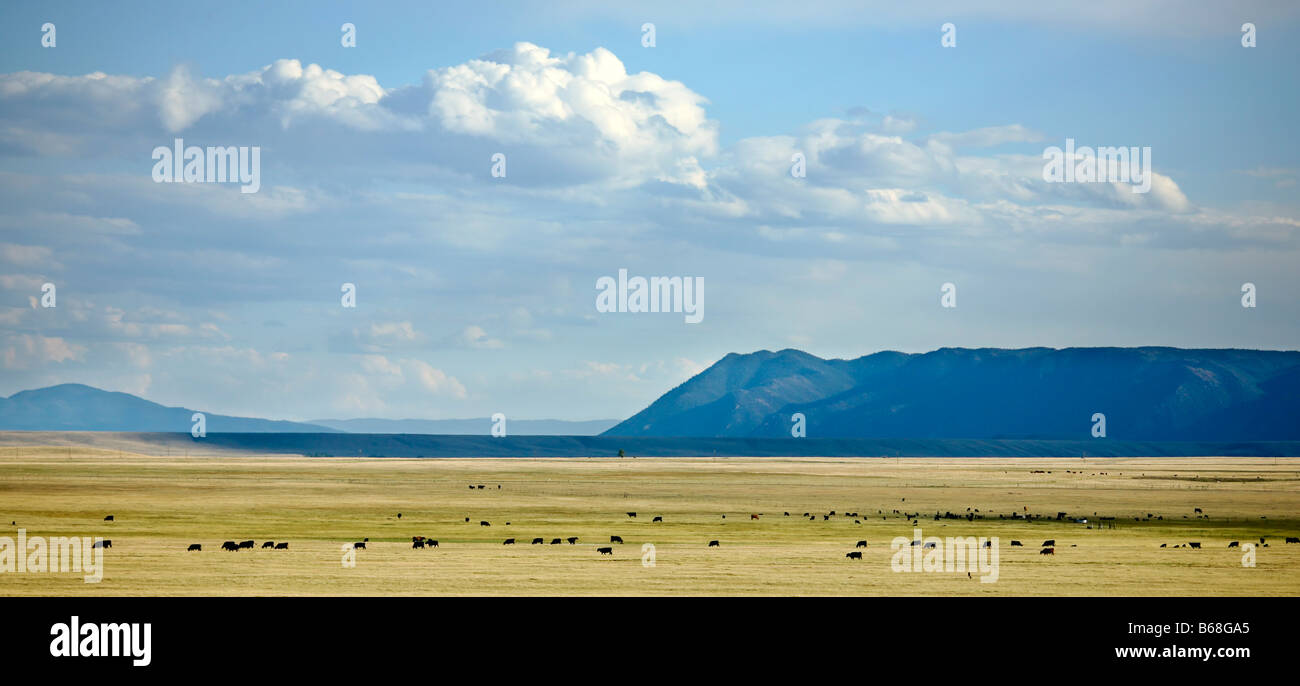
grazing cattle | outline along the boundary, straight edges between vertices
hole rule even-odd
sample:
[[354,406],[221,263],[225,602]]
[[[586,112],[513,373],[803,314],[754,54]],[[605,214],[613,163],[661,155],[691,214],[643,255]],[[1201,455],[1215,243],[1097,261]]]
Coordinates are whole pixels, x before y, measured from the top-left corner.
[[1054,554],[1054,548],[1044,548],[1040,550],[1040,555],[1050,555]]
[[490,523],[486,521],[480,521],[479,523],[480,525],[485,527],[490,526]]
[[274,547],[275,550],[288,550],[288,542],[279,542]]
[[621,544],[624,543],[623,539],[619,536],[610,536],[610,543],[617,543]]
[[790,516],[789,512],[784,512],[784,516]]
[[503,545],[514,545],[515,543],[515,539],[513,538],[508,538],[503,541]]
[[569,544],[574,544],[578,541],[578,537],[570,537],[566,539]]
[[274,542],[272,541],[268,541],[263,543],[261,547],[264,549],[267,548],[274,548]]
[[115,521],[113,515],[109,515],[105,517],[104,516],[104,521]]
[[539,537],[540,538],[535,538],[531,541],[531,545],[544,544],[544,539]]
[[423,540],[415,540],[412,544],[412,549],[424,549],[424,544]]
[[850,559],[854,559],[861,560],[862,558],[862,552],[852,552],[846,553],[846,558]]
[[1168,545],[1164,543],[1163,543],[1158,547],[1163,548],[1164,548]]
[[1227,548],[1239,547],[1239,542],[1237,541],[1233,541],[1228,544]]
[[757,520],[759,519],[759,515],[755,514],[750,514],[751,520]]
[[708,543],[708,547],[720,547],[720,544],[718,540],[713,540]]
[[481,485],[481,484],[476,487],[480,490],[483,490],[485,487],[485,485]]
[[255,546],[255,541],[251,540],[246,540],[248,541],[243,541],[238,544],[241,549],[245,548],[249,549],[253,549]]
[[1292,543],[1300,543],[1300,537],[1285,537],[1285,543],[1289,544]]
[[1189,542],[1188,545],[1193,549],[1200,549],[1202,545],[1198,542]]
[[1023,547],[1021,542],[1017,540],[1012,540],[1010,543],[1011,546],[1018,547]]
[[923,544],[923,550],[935,549],[937,545],[935,542],[927,542]]
[[603,554],[601,555],[607,554],[612,555],[613,551],[612,547],[601,547],[597,549],[598,553]]
[[1262,546],[1265,542],[1265,538],[1264,537],[1260,537],[1260,543]]
[[636,518],[637,514],[636,512],[628,512],[626,513],[629,518]]
[[983,547],[989,548],[992,544],[992,542],[986,540]]
[[474,485],[470,484],[472,485],[468,485],[468,487],[470,490],[474,490]]
[[201,544],[191,544],[187,549],[187,551],[201,551]]
[[828,521],[830,517],[829,515],[823,515],[823,521]]
[[857,542],[855,547],[858,548],[863,548],[868,547],[867,541],[863,540],[862,540]]
[[550,541],[550,545],[562,544],[560,543],[563,541],[559,538],[555,538]]
[[359,549],[367,549],[367,542],[356,542],[352,545],[354,550]]
[[1199,508],[1194,508],[1194,513],[1196,514],[1200,514],[1202,513],[1202,509],[1198,507]]
[[1055,540],[1053,539],[1048,539],[1050,540],[1046,540],[1042,543],[1042,547],[1050,547],[1055,546]]
[[239,549],[237,544],[232,541],[226,541],[221,546],[223,550],[232,551],[236,551]]
[[657,522],[662,522],[663,520],[662,516],[656,516],[652,519],[652,523]]
[[397,516],[398,519],[401,519],[402,517],[402,513],[398,512],[396,516]]

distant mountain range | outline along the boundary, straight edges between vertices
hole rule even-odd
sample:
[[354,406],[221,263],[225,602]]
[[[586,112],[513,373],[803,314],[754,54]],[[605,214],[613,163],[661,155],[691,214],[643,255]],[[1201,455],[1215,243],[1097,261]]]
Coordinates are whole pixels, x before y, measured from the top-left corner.
[[[81,384],[62,384],[45,388],[19,392],[8,398],[0,398],[0,430],[49,431],[190,432],[194,410],[178,407],[167,407],[127,393],[107,391]],[[308,423],[227,416],[205,412],[206,432],[211,433],[324,433],[488,435],[492,424],[490,418],[441,420],[331,419],[313,421]],[[618,420],[571,421],[518,419],[507,421],[507,431],[513,435],[596,435],[616,424]]]
[[1130,441],[1275,441],[1300,439],[1300,352],[1222,349],[1120,348],[941,349],[921,354],[882,352],[850,360],[826,360],[795,349],[729,355],[669,392],[642,411],[607,431],[605,436],[757,437],[790,438],[793,414],[804,414],[808,438],[1002,439],[1090,440],[1094,413],[1105,414],[1106,438]]
[[[1087,452],[1106,453],[1091,433],[1097,412],[1105,416],[1106,439],[1113,441],[1229,443],[1300,440],[1300,351],[1217,350],[1144,347],[1118,348],[941,349],[921,354],[881,352],[851,360],[827,360],[794,349],[728,355],[625,421],[507,420],[509,436],[600,436],[609,437],[791,439],[792,414],[803,414],[807,439],[880,439],[984,441],[1020,441],[981,447],[935,446],[935,450],[970,450],[972,455],[1027,449],[1025,441],[1084,441],[1097,446]],[[0,401],[0,430],[51,431],[189,432],[193,409],[160,405],[129,394],[105,391],[78,383],[20,392]],[[208,434],[260,433],[488,435],[492,423],[488,418],[443,420],[325,419],[307,423],[205,414]],[[889,454],[889,448],[840,445],[836,450]],[[735,448],[700,444],[698,455]],[[670,448],[686,455],[697,449],[689,444]],[[1261,447],[1252,454],[1275,454]],[[907,450],[926,450],[920,442]],[[585,442],[564,449],[582,450]],[[364,447],[348,447],[345,455]]]
[[[19,392],[7,398],[0,399],[0,430],[47,431],[85,431],[190,432],[194,410],[180,407],[168,407],[125,393],[107,391],[81,384],[63,384],[44,388]],[[337,432],[332,428],[288,421],[226,416],[204,412],[206,431],[210,433],[263,433],[267,432],[306,433]]]

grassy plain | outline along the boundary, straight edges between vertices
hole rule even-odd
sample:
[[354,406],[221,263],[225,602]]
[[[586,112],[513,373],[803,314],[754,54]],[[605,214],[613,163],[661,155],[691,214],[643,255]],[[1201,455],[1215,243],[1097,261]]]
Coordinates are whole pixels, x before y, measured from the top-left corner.
[[[155,457],[81,449],[25,447],[0,450],[0,536],[101,536],[111,539],[102,583],[86,584],[77,573],[0,573],[0,596],[37,595],[1300,595],[1300,545],[1283,543],[1284,536],[1300,536],[1300,462],[1288,459],[1237,458],[1143,459],[740,459],[378,459],[265,457]],[[913,525],[893,511],[919,512],[923,535],[1000,537],[998,581],[986,584],[963,573],[897,573],[891,570],[890,539],[913,536]],[[1116,517],[1114,529],[1067,522],[997,519],[1024,512],[1053,517],[1062,511],[1096,524],[1100,516]],[[223,540],[288,541],[290,549],[223,552]],[[1229,541],[1255,542],[1263,535],[1270,546],[1257,549],[1255,567],[1242,566],[1242,550],[1226,548]],[[356,567],[343,566],[343,544],[369,537],[369,549],[356,552]],[[977,508],[985,519],[933,521],[935,511],[964,513]],[[437,550],[411,550],[413,534],[440,540]],[[861,562],[844,558],[859,539],[869,542]],[[624,538],[612,556],[597,554],[613,534]],[[810,520],[801,515],[833,511],[862,516]],[[655,566],[641,564],[644,543],[655,545]],[[1038,555],[1043,539],[1056,539],[1056,555]],[[580,537],[578,545],[549,545],[552,538]],[[1158,547],[1200,541],[1203,550]],[[201,543],[202,552],[185,552],[190,543]]]

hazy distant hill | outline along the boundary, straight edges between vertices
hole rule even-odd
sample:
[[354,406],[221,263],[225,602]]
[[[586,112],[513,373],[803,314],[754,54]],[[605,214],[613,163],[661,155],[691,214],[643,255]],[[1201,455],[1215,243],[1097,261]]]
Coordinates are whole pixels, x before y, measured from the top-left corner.
[[1135,441],[1271,441],[1300,439],[1300,351],[1208,350],[1145,347],[1121,348],[942,349],[922,354],[883,352],[851,360],[825,360],[797,350],[730,354],[603,435],[612,436],[789,437],[792,413],[805,414],[808,438],[1089,439],[1093,413],[1104,413],[1108,438]]
[[[18,392],[8,398],[0,398],[0,430],[45,431],[82,431],[189,432],[192,425],[191,417],[196,410],[160,405],[127,393],[111,392],[80,384],[62,384],[45,388]],[[227,416],[204,412],[207,433],[330,432],[335,429],[296,422]]]
[[[490,418],[433,420],[411,419],[392,420],[388,419],[331,419],[311,420],[313,424],[351,433],[382,434],[488,435],[492,424]],[[508,419],[506,428],[509,435],[553,436],[558,435],[585,436],[597,435],[617,424],[619,420],[612,419],[583,421]]]

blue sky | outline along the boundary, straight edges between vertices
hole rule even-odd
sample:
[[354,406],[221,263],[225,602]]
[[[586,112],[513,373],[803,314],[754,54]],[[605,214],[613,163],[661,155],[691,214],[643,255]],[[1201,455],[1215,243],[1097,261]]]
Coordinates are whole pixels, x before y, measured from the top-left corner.
[[[510,3],[456,8],[443,3],[138,3],[126,10],[97,3],[8,3],[0,11],[0,394],[71,380],[216,412],[300,419],[326,416],[623,418],[727,353],[795,346],[826,357],[953,346],[1157,345],[1296,349],[1296,273],[1300,12],[1289,3],[1012,3],[652,3]],[[1040,154],[1069,137],[1084,145],[1150,146],[1158,184],[1145,196],[1109,186],[1046,184]],[[153,184],[150,152],[179,136],[191,144],[261,146],[263,187],[247,196],[230,184]],[[686,325],[679,314],[596,313],[594,282],[623,268],[640,275],[700,276],[706,282],[705,320]],[[58,308],[33,306],[46,282],[58,285]],[[957,283],[958,308],[939,308],[939,286]],[[808,178],[790,178],[790,153],[808,155]],[[342,282],[358,284],[358,308],[339,307]],[[506,179],[491,178],[489,158],[498,151],[509,159]],[[1240,285],[1259,287],[1259,307],[1240,307]],[[343,22],[357,26],[357,48],[339,45]],[[1258,47],[1242,48],[1240,26],[1255,23]],[[939,46],[944,22],[956,24],[957,47]],[[43,23],[56,24],[57,47],[41,47]],[[642,47],[642,23],[655,23],[656,46]]]

